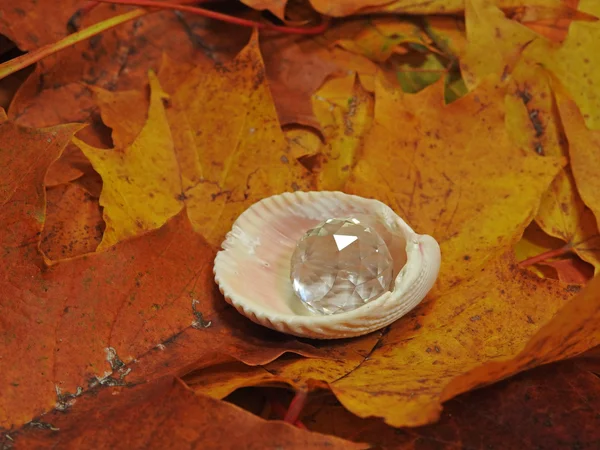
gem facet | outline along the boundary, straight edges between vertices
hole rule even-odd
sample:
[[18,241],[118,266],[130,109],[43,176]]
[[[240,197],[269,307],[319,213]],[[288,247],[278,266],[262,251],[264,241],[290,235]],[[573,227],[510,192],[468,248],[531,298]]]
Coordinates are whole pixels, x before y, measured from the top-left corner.
[[291,259],[291,279],[294,292],[310,310],[326,315],[350,311],[378,297],[389,289],[392,281],[393,260],[386,244],[374,227],[362,219],[352,218],[334,218],[326,220],[308,231],[299,241]]

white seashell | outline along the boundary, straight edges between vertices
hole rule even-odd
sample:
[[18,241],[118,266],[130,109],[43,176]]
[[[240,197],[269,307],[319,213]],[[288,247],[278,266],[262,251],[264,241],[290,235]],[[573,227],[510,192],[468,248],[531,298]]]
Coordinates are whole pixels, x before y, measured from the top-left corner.
[[[241,313],[256,323],[281,332],[297,336],[321,339],[344,338],[363,335],[384,327],[399,319],[419,304],[434,284],[440,268],[440,247],[432,236],[417,234],[388,206],[379,201],[338,192],[295,192],[272,196],[255,203],[238,217],[216,257],[214,267],[215,279],[227,301]],[[332,315],[319,315],[307,309],[293,291],[290,279],[291,257],[298,241],[307,231],[327,218],[368,215],[381,222],[386,234],[384,238],[394,260],[394,281],[390,291],[354,310]]]

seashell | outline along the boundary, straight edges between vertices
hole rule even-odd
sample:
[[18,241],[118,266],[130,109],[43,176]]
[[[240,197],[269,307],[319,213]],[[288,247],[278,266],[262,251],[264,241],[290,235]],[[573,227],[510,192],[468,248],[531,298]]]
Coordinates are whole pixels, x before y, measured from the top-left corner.
[[[214,269],[215,279],[226,300],[242,314],[260,325],[295,336],[321,339],[347,338],[366,334],[384,327],[399,319],[418,305],[435,283],[440,267],[440,248],[435,239],[427,235],[419,235],[389,207],[380,201],[338,192],[311,192],[282,193],[266,198],[254,204],[242,213],[234,223],[215,259]],[[390,290],[353,310],[330,315],[320,315],[309,310],[294,293],[290,277],[291,257],[300,238],[310,229],[328,218],[357,216],[372,217],[378,224],[378,229],[389,249],[394,261],[393,280]]]

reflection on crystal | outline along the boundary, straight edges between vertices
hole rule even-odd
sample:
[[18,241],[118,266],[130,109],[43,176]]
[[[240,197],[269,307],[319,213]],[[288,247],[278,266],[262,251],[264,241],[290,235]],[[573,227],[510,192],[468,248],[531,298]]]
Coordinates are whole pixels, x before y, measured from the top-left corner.
[[350,311],[378,297],[388,290],[392,281],[393,261],[386,243],[375,229],[367,223],[356,218],[333,218],[325,221],[307,232],[299,242],[291,260],[291,278],[294,292],[311,310],[323,314],[332,314]]

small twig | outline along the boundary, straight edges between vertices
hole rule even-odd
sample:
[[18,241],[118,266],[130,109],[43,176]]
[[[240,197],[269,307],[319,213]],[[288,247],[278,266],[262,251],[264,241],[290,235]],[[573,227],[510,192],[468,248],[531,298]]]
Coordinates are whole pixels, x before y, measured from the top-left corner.
[[[102,2],[95,0],[86,0],[82,5],[69,19],[67,23],[67,27],[70,32],[73,33],[79,30],[81,20],[87,15],[93,11]],[[175,3],[183,4],[190,3],[204,3],[212,0],[174,0]]]
[[298,27],[281,26],[268,23],[258,22],[229,15],[201,8],[174,3],[149,0],[98,0],[99,2],[112,4],[131,5],[152,8],[175,10],[191,13],[233,24],[261,29],[266,29],[290,34],[311,35],[321,34],[329,27],[329,20],[325,19],[317,26],[304,28]]
[[521,268],[527,267],[552,258],[564,255],[572,251],[572,247],[569,243],[561,248],[547,251],[535,256],[526,259],[520,262],[519,265]]

